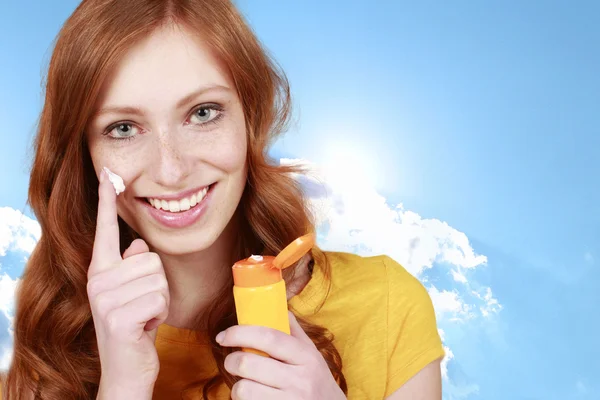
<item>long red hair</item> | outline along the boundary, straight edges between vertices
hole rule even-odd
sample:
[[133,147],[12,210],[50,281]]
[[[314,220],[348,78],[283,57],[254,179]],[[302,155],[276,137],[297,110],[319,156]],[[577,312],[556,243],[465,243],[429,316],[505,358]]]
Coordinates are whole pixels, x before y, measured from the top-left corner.
[[[30,177],[29,202],[41,226],[42,235],[28,262],[16,295],[16,313],[14,321],[14,351],[11,367],[4,379],[3,395],[7,399],[21,399],[25,391],[32,390],[39,399],[95,399],[101,372],[94,327],[86,291],[88,268],[92,254],[97,206],[97,182],[85,141],[84,131],[105,80],[131,47],[163,24],[172,23],[180,24],[201,36],[228,68],[243,106],[248,137],[248,181],[236,216],[240,218],[241,236],[234,258],[239,259],[255,254],[275,254],[291,241],[314,228],[301,188],[290,174],[303,171],[290,166],[280,166],[267,157],[268,145],[287,128],[291,109],[289,84],[284,74],[270,58],[230,0],[84,0],[66,22],[59,33],[48,69],[44,104],[35,141],[35,154]],[[207,313],[197,319],[207,325],[211,339],[220,331],[236,323],[234,304],[229,281]],[[300,319],[302,326],[318,347],[343,390],[347,391],[339,353],[328,330]],[[212,350],[220,373],[210,381],[202,383],[206,397],[210,389],[223,381],[231,387],[236,380],[224,370],[223,360],[231,350],[215,345]],[[132,241],[136,234],[120,219],[122,251]],[[319,265],[329,277],[328,263]]]

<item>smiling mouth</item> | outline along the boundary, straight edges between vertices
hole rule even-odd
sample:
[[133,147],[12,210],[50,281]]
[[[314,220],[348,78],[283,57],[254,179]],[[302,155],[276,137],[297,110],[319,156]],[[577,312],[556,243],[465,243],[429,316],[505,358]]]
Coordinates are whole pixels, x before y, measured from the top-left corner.
[[149,204],[158,210],[161,210],[173,213],[178,213],[187,211],[195,207],[201,203],[213,186],[214,183],[199,190],[195,193],[189,196],[176,200],[167,200],[156,198],[145,198]]

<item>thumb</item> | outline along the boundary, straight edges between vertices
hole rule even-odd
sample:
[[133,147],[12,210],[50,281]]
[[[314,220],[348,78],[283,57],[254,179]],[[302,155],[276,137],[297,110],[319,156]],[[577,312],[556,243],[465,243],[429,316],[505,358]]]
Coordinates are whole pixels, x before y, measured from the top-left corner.
[[125,259],[135,255],[147,252],[149,252],[149,248],[145,241],[141,239],[138,238],[133,241],[123,254],[123,259]]

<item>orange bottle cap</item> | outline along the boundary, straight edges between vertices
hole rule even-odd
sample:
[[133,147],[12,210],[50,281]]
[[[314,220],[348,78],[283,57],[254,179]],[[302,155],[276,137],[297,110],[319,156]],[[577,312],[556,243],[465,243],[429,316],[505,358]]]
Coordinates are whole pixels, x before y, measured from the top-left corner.
[[309,233],[295,240],[283,249],[275,258],[273,264],[275,268],[284,269],[295,263],[313,247],[315,243],[315,236],[313,233]]
[[280,252],[277,257],[269,256],[252,256],[246,259],[240,260],[233,265],[232,269],[234,281],[234,285],[240,287],[255,287],[264,286],[276,283],[282,280],[282,270],[288,267],[296,262],[314,246],[315,242],[315,234],[307,234],[295,240]]

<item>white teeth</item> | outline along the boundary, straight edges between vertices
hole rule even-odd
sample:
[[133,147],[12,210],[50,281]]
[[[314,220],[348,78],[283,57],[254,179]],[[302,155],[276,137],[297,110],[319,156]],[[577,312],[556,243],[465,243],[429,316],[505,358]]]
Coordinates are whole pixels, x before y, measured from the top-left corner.
[[208,190],[207,186],[206,188],[203,189],[198,193],[197,198],[198,203],[202,201],[202,200],[205,196]]
[[148,198],[149,203],[157,209],[161,209],[166,211],[175,212],[186,211],[194,207],[203,200],[207,193],[209,188],[205,186],[205,188],[199,191],[199,192],[188,197],[180,200],[171,200],[169,201],[151,198]]
[[169,208],[169,210],[172,212],[179,212],[180,210],[180,206],[179,201],[175,200],[171,200],[168,202]]
[[180,201],[180,210],[183,211],[189,210],[191,205],[190,204],[190,200],[187,198],[186,198]]

